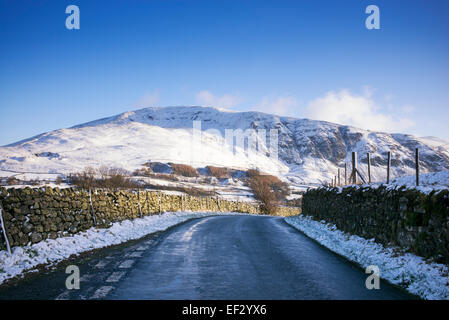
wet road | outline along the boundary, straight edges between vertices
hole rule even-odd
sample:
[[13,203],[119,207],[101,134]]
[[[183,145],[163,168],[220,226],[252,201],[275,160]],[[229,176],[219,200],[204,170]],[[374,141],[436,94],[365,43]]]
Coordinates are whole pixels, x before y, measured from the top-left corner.
[[286,223],[281,218],[248,216],[221,216],[192,220],[157,235],[152,235],[143,239],[112,248],[105,249],[67,262],[79,266],[81,273],[80,290],[65,290],[65,264],[55,270],[23,280],[16,285],[0,289],[0,299],[236,299],[269,299],[414,299],[409,295],[385,282],[381,282],[381,290],[368,290],[365,286],[366,275],[361,269],[322,247]]

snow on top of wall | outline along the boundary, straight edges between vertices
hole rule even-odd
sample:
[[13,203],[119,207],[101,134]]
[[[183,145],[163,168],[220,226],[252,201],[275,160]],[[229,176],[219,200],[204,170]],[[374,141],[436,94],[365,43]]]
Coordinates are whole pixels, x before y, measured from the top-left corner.
[[[333,187],[328,187],[336,190],[340,193],[346,188],[374,188],[385,187],[389,190],[396,190],[401,188],[410,189],[414,189],[426,194],[428,194],[434,191],[438,192],[442,190],[446,190],[449,189],[449,170],[444,170],[444,171],[422,174],[421,173],[419,179],[420,183],[419,186],[416,186],[416,176],[407,176],[395,179],[394,179],[388,184],[379,182],[375,183],[367,184],[351,184],[343,186]],[[321,185],[313,187],[318,188],[324,187]]]

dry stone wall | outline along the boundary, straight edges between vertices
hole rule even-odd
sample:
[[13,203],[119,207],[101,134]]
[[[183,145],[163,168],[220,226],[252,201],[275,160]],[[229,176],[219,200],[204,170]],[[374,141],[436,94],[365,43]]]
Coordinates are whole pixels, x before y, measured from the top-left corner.
[[[81,190],[52,188],[41,188],[7,189],[0,187],[0,201],[3,207],[3,218],[8,238],[11,246],[22,246],[32,243],[37,243],[48,238],[52,239],[77,233],[88,229],[92,227],[107,228],[114,222],[167,212],[182,211],[242,212],[254,214],[261,214],[260,206],[256,203],[230,201],[209,197],[198,197],[175,195],[154,191],[114,191],[97,190],[90,192]],[[283,207],[279,209],[278,215],[292,215],[301,213],[299,208]],[[5,249],[5,243],[0,231],[0,250]]]
[[316,220],[323,220],[335,224],[337,228],[343,231],[369,239],[374,238],[376,242],[386,245],[392,244],[397,245],[423,257],[432,258],[440,262],[449,263],[449,190],[437,191],[425,194],[417,190],[404,188],[396,189],[361,187],[346,187],[341,190],[334,188],[322,188],[309,190],[303,197],[302,208],[304,214],[313,216]]

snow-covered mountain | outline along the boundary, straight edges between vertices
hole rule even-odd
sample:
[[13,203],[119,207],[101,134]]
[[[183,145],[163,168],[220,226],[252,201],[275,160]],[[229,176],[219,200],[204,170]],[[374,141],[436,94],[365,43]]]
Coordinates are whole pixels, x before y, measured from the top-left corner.
[[[97,167],[104,165],[124,168],[130,170],[139,168],[148,161],[184,163],[199,167],[211,165],[239,168],[258,168],[267,172],[285,176],[298,183],[317,183],[328,181],[336,175],[338,167],[343,168],[346,161],[350,165],[351,151],[357,151],[360,170],[366,173],[366,153],[371,152],[373,180],[384,181],[386,174],[386,151],[392,151],[392,178],[414,174],[414,150],[419,147],[422,173],[449,169],[449,143],[433,137],[420,138],[409,135],[376,132],[320,121],[279,116],[257,112],[234,112],[205,107],[171,107],[159,108],[153,107],[125,113],[65,129],[56,130],[0,148],[0,170],[41,173],[68,173],[81,170],[87,166]],[[226,139],[227,130],[252,129],[250,136],[255,139],[249,145],[257,144],[260,152],[247,154],[245,149],[233,146],[233,140]],[[270,144],[270,129],[278,131],[278,158]],[[199,122],[202,132],[198,127]]]

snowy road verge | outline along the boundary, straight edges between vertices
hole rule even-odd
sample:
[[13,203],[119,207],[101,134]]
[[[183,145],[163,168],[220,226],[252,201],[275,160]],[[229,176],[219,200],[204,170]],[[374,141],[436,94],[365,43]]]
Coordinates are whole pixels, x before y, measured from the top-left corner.
[[440,264],[426,262],[425,259],[412,254],[401,251],[400,248],[391,248],[375,243],[373,239],[369,240],[356,236],[345,233],[337,229],[335,225],[329,224],[324,221],[318,222],[307,216],[298,216],[294,217],[286,217],[285,221],[311,238],[315,240],[332,251],[358,264],[364,268],[370,265],[375,265],[379,267],[381,278],[401,287],[411,293],[419,296],[425,299],[436,300],[449,300],[449,271],[447,266]]
[[0,285],[6,280],[12,278],[32,269],[39,265],[51,265],[68,258],[72,255],[96,249],[118,244],[131,240],[138,239],[155,232],[165,230],[170,227],[194,218],[216,215],[241,215],[241,213],[190,212],[173,212],[160,215],[149,216],[132,220],[126,220],[114,223],[109,229],[99,229],[93,228],[72,236],[45,240],[36,244],[13,248],[11,256],[5,251],[0,251]]

